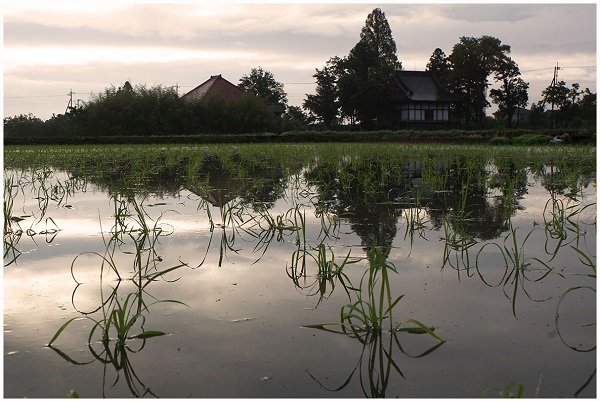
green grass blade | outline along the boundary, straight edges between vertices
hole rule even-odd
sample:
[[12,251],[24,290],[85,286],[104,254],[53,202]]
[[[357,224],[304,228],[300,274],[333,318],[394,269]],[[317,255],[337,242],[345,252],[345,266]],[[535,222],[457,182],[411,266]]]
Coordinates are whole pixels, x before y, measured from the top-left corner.
[[76,320],[81,319],[83,318],[81,317],[76,317],[69,320],[62,325],[55,334],[50,341],[46,346],[51,346],[52,344],[60,335],[67,327],[69,324]]

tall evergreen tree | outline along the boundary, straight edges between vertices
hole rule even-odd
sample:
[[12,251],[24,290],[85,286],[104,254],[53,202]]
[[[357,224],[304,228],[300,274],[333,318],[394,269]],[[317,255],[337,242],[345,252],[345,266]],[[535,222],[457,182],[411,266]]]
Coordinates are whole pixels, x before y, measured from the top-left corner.
[[364,127],[371,128],[386,115],[385,109],[391,95],[390,85],[393,78],[394,71],[402,68],[396,54],[397,48],[388,22],[383,11],[377,7],[368,16],[360,35],[360,40],[353,48],[347,57],[339,60],[337,64],[339,75],[338,82],[339,100],[343,116],[348,117],[352,120],[358,119]]
[[445,86],[447,85],[450,72],[451,68],[451,65],[445,53],[440,48],[436,48],[430,58],[426,66],[426,69],[434,74],[435,77]]

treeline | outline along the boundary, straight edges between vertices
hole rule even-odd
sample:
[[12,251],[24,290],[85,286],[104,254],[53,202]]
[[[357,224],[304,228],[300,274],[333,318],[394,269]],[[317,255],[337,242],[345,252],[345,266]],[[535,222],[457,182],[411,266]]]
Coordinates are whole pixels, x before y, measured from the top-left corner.
[[111,86],[101,93],[93,97],[91,101],[80,107],[74,107],[67,113],[53,116],[46,121],[30,115],[22,115],[4,118],[4,134],[6,138],[27,136],[32,137],[107,136],[126,136],[187,135],[202,133],[233,133],[278,132],[298,128],[289,116],[276,116],[264,100],[251,94],[242,98],[236,102],[226,102],[218,98],[208,98],[200,102],[185,102],[179,96],[175,88],[160,86],[147,87],[143,85],[132,86],[127,82],[121,87]]
[[[322,69],[316,69],[316,94],[307,96],[301,108],[287,105],[287,97],[282,83],[276,81],[271,73],[259,67],[242,77],[239,86],[249,94],[235,102],[226,102],[217,98],[208,98],[196,103],[187,103],[179,97],[174,87],[133,85],[127,82],[120,88],[109,87],[81,107],[71,108],[68,113],[56,115],[44,122],[30,114],[4,118],[4,137],[133,136],[257,133],[263,132],[278,133],[296,130],[379,130],[396,129],[390,121],[391,88],[394,72],[402,68],[390,27],[383,11],[376,7],[368,16],[357,43],[346,57],[331,57]],[[563,81],[554,82],[542,92],[543,99],[527,110],[529,84],[523,80],[517,62],[510,57],[510,46],[491,36],[461,37],[448,57],[441,49],[435,49],[426,67],[446,89],[464,100],[452,105],[451,113],[465,129],[488,129],[509,128],[545,130],[552,129],[577,129],[596,130],[596,94],[576,83],[569,86]],[[486,116],[486,109],[491,106],[488,96],[497,107],[494,117]],[[286,106],[283,115],[275,114],[272,108],[274,104]]]
[[[543,99],[528,109],[529,99],[529,84],[523,80],[517,62],[510,57],[511,47],[495,37],[485,35],[480,37],[463,37],[453,46],[451,54],[447,56],[440,47],[434,50],[426,67],[449,92],[464,100],[452,105],[451,115],[460,121],[463,127],[478,129],[494,126],[529,128],[555,128],[582,127],[593,128],[596,124],[596,95],[587,88],[582,90],[577,82],[568,87],[564,81],[554,82],[541,93]],[[316,94],[308,95],[303,105],[315,120],[328,127],[334,127],[344,121],[360,124],[364,128],[384,128],[389,118],[389,110],[385,107],[390,104],[393,72],[403,67],[396,53],[397,47],[384,12],[377,8],[369,14],[360,35],[360,40],[346,57],[331,57],[322,69],[316,69]],[[497,106],[494,119],[486,116],[486,111],[491,105],[489,98]]]

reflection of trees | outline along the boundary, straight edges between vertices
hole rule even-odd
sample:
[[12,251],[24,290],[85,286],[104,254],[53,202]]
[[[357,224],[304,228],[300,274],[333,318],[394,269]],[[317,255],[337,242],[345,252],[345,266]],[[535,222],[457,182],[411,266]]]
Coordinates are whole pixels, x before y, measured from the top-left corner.
[[[472,238],[490,239],[498,237],[507,227],[507,214],[513,213],[519,195],[526,191],[525,171],[509,172],[500,171],[490,178],[486,170],[487,161],[474,161],[457,157],[453,162],[438,161],[433,163],[429,161],[397,161],[396,172],[384,174],[388,167],[378,160],[370,160],[357,166],[351,163],[346,164],[323,162],[306,173],[307,183],[316,185],[322,205],[325,210],[347,218],[351,227],[361,238],[363,246],[368,250],[373,238],[383,247],[390,247],[396,235],[398,219],[406,209],[426,207],[434,228],[441,228],[446,220],[459,231]],[[488,197],[488,179],[495,185],[510,176],[512,187],[502,185],[503,196],[492,199]]]
[[[462,231],[470,237],[485,240],[496,238],[508,229],[508,219],[518,206],[518,198],[526,192],[527,181],[525,168],[518,170],[510,163],[506,166],[502,165],[495,165],[497,171],[489,172],[491,166],[487,160],[474,161],[463,158],[457,158],[443,174],[444,178],[443,185],[433,193],[428,208],[434,227],[441,228],[447,219],[456,231]],[[493,198],[489,197],[489,190],[499,188],[501,195]]]
[[588,163],[580,163],[560,160],[555,163],[543,164],[538,169],[534,170],[534,174],[539,177],[543,187],[547,189],[550,194],[555,195],[559,195],[576,196],[582,189],[587,187],[595,176],[595,165]]
[[[349,164],[344,166],[341,173],[338,163],[323,162],[304,174],[308,183],[316,186],[324,212],[330,212],[347,219],[352,229],[362,240],[362,244],[368,255],[373,238],[382,247],[389,251],[395,237],[398,218],[402,213],[402,209],[392,202],[389,193],[399,193],[410,189],[410,182],[404,178],[376,181],[375,178],[383,177],[383,166],[375,160],[358,167]],[[370,169],[366,173],[363,169]],[[344,178],[339,178],[343,174]]]
[[[47,168],[4,172],[4,197],[3,201],[4,223],[3,239],[4,243],[4,261],[6,266],[16,262],[21,254],[17,246],[24,233],[37,245],[36,238],[43,237],[48,244],[53,242],[60,230],[53,218],[47,214],[50,204],[71,208],[67,201],[78,191],[85,191],[86,184],[85,180],[79,180],[72,177],[63,180],[56,177],[54,172]],[[26,201],[28,197],[34,197],[37,201],[37,207],[27,212],[24,209],[22,214],[17,213],[16,201]],[[29,223],[29,228],[25,228],[25,223]]]

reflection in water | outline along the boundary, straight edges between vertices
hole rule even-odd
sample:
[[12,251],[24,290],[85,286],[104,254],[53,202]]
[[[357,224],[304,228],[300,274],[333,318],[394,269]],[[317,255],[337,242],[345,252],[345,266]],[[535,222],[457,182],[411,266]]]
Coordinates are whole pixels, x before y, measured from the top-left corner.
[[[335,324],[319,324],[306,326],[308,327],[345,335],[358,340],[363,345],[358,362],[345,382],[333,391],[338,391],[347,386],[358,368],[361,388],[365,397],[385,397],[392,370],[405,377],[392,356],[395,344],[404,355],[405,353],[397,337],[398,332],[406,332],[416,334],[428,334],[439,342],[436,345],[416,357],[425,356],[440,346],[445,341],[434,333],[434,329],[427,327],[416,319],[404,319],[396,323],[393,317],[394,309],[405,295],[395,297],[391,291],[389,276],[398,272],[393,264],[386,261],[390,250],[382,250],[373,238],[372,248],[369,253],[369,266],[361,278],[359,286],[353,286],[347,276],[343,276],[347,282],[341,281],[351,301],[340,309],[340,322]],[[337,268],[337,276],[342,276],[343,265]],[[385,346],[382,339],[389,335],[389,345]],[[363,363],[365,352],[367,352],[367,360]],[[368,378],[368,388],[365,383],[364,377]],[[329,327],[339,327],[339,330],[333,330]],[[323,386],[313,375],[310,376]],[[405,327],[406,323],[414,326]],[[389,323],[386,329],[384,322]]]
[[[112,369],[116,374],[115,385],[121,375],[133,396],[156,395],[134,369],[131,357],[143,351],[149,338],[167,334],[146,327],[156,303],[183,303],[175,298],[154,298],[152,290],[169,281],[178,281],[182,269],[204,268],[211,250],[218,248],[218,267],[223,268],[231,255],[241,255],[255,264],[269,258],[271,249],[287,249],[285,269],[292,286],[320,308],[340,293],[349,300],[339,308],[338,322],[304,326],[358,340],[359,360],[339,387],[324,386],[325,380],[309,373],[323,388],[340,391],[354,388],[357,380],[365,397],[385,397],[396,374],[405,378],[411,367],[398,363],[405,356],[416,358],[433,355],[448,338],[437,324],[406,317],[403,304],[416,290],[396,295],[393,284],[401,281],[393,261],[398,251],[409,257],[419,242],[429,243],[443,271],[455,272],[459,278],[477,278],[485,288],[500,288],[511,304],[512,316],[522,318],[529,304],[523,300],[538,302],[556,299],[556,333],[566,347],[580,353],[595,352],[595,345],[580,344],[590,338],[572,325],[568,317],[581,317],[568,309],[567,300],[580,292],[595,292],[595,203],[590,203],[584,190],[595,181],[595,160],[575,151],[565,159],[561,149],[485,153],[481,149],[453,151],[432,149],[379,152],[334,148],[296,147],[272,147],[278,152],[266,152],[261,147],[231,147],[218,148],[202,147],[163,149],[144,147],[116,152],[102,149],[65,157],[49,153],[49,163],[37,169],[31,160],[7,157],[4,196],[4,265],[14,267],[20,259],[19,242],[24,235],[52,243],[62,235],[54,206],[69,210],[70,200],[81,192],[103,189],[111,196],[113,223],[106,233],[102,227],[104,252],[80,250],[70,266],[75,285],[72,298],[77,316],[64,322],[48,345],[68,362],[78,365],[100,362],[104,367],[103,385]],[[202,255],[180,255],[178,264],[166,267],[157,246],[176,229],[160,222],[164,212],[155,220],[148,215],[145,202],[167,196],[195,205],[196,213],[210,225]],[[90,359],[80,362],[55,346],[62,334],[83,318],[93,323],[88,336]],[[592,281],[555,294],[543,282],[571,274],[572,267],[557,267],[553,262],[570,256]],[[547,190],[543,212],[529,227],[518,217],[530,190],[538,180]],[[91,265],[99,279],[97,304],[92,306],[83,291]],[[407,353],[403,338],[419,334],[436,342],[417,353]],[[360,239],[360,247],[340,243],[352,233]],[[595,376],[595,370],[573,393],[583,393]],[[595,322],[579,321],[575,326],[595,332]],[[367,266],[361,276],[356,267]],[[59,179],[56,168],[66,172]],[[541,237],[543,250],[536,250]]]
[[[152,223],[142,205],[133,198],[113,196],[114,206],[114,224],[108,233],[109,239],[103,238],[106,248],[104,254],[85,252],[77,256],[71,265],[71,275],[76,283],[72,297],[73,308],[81,315],[65,322],[58,330],[47,345],[67,361],[76,365],[92,363],[96,361],[104,365],[102,396],[106,397],[105,390],[107,371],[112,367],[118,374],[112,387],[118,382],[120,372],[124,376],[127,386],[134,396],[141,397],[148,395],[157,396],[142,381],[136,374],[127,353],[139,353],[144,349],[147,339],[167,334],[165,332],[146,329],[146,320],[153,305],[166,302],[184,304],[175,300],[156,300],[151,296],[149,286],[157,281],[164,280],[166,275],[184,266],[183,264],[159,270],[161,259],[155,248],[160,236],[168,235],[159,224],[160,217]],[[83,363],[76,361],[56,347],[52,345],[73,321],[87,319],[93,323],[88,336],[88,349],[94,360]],[[100,262],[98,267],[100,303],[91,309],[78,307],[77,300],[85,300],[85,294],[80,298],[76,297],[83,282],[79,274],[79,258],[86,255],[97,256]],[[133,255],[130,276],[125,279],[123,269],[117,261],[117,253]],[[125,290],[126,296],[118,291],[125,280],[129,281],[133,284],[133,291]],[[132,341],[141,341],[141,345],[133,346]],[[137,334],[131,333],[138,328],[141,332]]]
[[328,387],[324,383],[314,376],[307,370],[310,377],[326,390],[335,392],[340,391],[349,385],[353,377],[358,370],[359,383],[365,398],[385,398],[388,386],[393,383],[391,375],[396,373],[405,379],[405,377],[397,361],[399,356],[393,354],[396,350],[403,356],[414,358],[420,358],[428,355],[441,346],[444,342],[439,342],[430,348],[416,355],[411,355],[404,350],[399,339],[399,332],[393,332],[388,334],[375,332],[377,333],[369,333],[362,337],[357,337],[357,339],[362,345],[358,361],[344,382],[338,387]]

